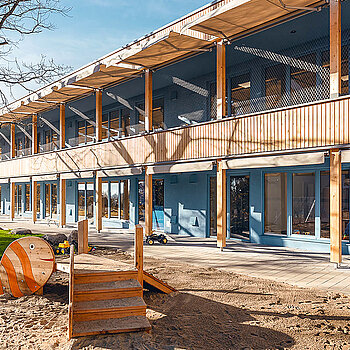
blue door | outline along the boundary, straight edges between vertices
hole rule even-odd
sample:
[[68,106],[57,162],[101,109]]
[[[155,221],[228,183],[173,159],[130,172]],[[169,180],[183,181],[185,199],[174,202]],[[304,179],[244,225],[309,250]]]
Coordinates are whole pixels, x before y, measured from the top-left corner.
[[164,231],[164,180],[162,179],[154,179],[153,182],[153,230],[162,231]]

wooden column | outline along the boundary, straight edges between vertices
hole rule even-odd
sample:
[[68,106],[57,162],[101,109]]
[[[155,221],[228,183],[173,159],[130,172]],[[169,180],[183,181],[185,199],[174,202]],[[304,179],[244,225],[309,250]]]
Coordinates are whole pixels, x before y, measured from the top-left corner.
[[32,181],[32,191],[31,189],[32,198],[31,196],[32,202],[32,219],[33,223],[35,223],[37,219],[37,181]]
[[37,115],[33,115],[32,118],[32,154],[34,154],[38,153],[38,147],[37,130]]
[[152,93],[153,95],[152,86],[152,71],[148,69],[145,73],[145,131],[148,132],[152,131],[153,127],[153,116]]
[[11,158],[15,158],[16,157],[15,146],[15,124],[13,123],[11,123],[10,128],[10,143],[11,141],[10,148],[10,154]]
[[96,201],[95,205],[96,211],[96,229],[99,233],[102,229],[102,177],[96,175],[96,187],[95,185],[96,192]]
[[143,229],[141,225],[136,225],[135,230],[134,254],[134,260],[135,266],[138,271],[138,280],[142,287],[143,285]]
[[341,92],[341,2],[338,0],[330,0],[330,98],[335,98],[339,96]]
[[98,142],[102,140],[102,91],[97,89],[95,93],[96,97],[96,138],[96,142]]
[[66,225],[66,179],[64,179],[60,178],[60,201],[60,226],[63,227]]
[[15,216],[15,184],[16,183],[12,182],[10,184],[10,219],[13,220]]
[[61,103],[63,104],[60,104],[60,149],[66,148],[65,147],[65,104]]
[[152,233],[152,229],[153,221],[152,223],[153,205],[153,183],[152,179],[153,177],[152,175],[147,173],[149,169],[146,169],[145,176],[145,232],[146,236],[151,235]]
[[217,165],[217,246],[223,250],[226,245],[227,223],[227,217],[226,188],[226,169],[223,169],[223,164],[220,160]]
[[227,114],[226,107],[226,50],[224,42],[222,41],[217,43],[217,114],[216,119],[222,119]]
[[339,150],[331,150],[330,153],[330,261],[336,263],[341,263],[342,257],[342,250],[341,246],[342,240],[342,201],[341,160],[341,155]]
[[88,219],[86,219],[78,222],[78,254],[87,254],[88,252]]

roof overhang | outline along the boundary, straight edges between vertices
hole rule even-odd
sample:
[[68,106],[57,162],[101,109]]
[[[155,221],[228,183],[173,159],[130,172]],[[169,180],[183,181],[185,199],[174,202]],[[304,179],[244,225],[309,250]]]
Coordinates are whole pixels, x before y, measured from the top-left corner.
[[231,38],[237,36],[260,26],[269,24],[298,13],[310,10],[315,10],[315,6],[323,5],[324,2],[312,0],[235,0],[225,5],[213,10],[183,28],[194,30],[204,33],[222,38]]

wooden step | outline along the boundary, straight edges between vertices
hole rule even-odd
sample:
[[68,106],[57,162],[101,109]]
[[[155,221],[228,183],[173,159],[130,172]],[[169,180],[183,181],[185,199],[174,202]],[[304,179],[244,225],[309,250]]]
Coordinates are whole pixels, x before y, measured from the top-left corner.
[[133,279],[123,280],[110,282],[96,283],[92,283],[76,284],[74,288],[73,302],[86,301],[99,300],[119,298],[138,297],[142,297],[143,295],[142,288],[140,284],[137,280]]
[[107,271],[97,272],[91,271],[79,273],[74,274],[74,284],[100,283],[105,282],[111,282],[121,280],[137,279],[137,270],[132,270],[128,271],[105,272]]
[[130,298],[111,299],[105,300],[100,300],[86,301],[78,302],[74,303],[73,312],[73,319],[78,322],[82,321],[86,321],[106,319],[117,318],[121,318],[129,316],[146,316],[146,305],[141,297],[132,297]]
[[128,317],[120,318],[104,320],[84,321],[80,322],[74,321],[73,324],[73,337],[77,337],[81,336],[101,334],[112,333],[132,332],[143,331],[148,331],[151,329],[151,325],[145,316],[130,316]]

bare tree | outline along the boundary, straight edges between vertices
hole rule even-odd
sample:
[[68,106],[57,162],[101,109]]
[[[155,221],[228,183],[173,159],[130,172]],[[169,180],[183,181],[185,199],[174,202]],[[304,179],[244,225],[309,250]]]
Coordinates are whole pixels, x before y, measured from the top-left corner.
[[49,19],[55,14],[66,16],[71,9],[61,5],[60,0],[0,0],[0,87],[0,105],[5,106],[8,102],[9,98],[13,98],[12,89],[16,86],[20,86],[29,92],[31,92],[29,85],[34,82],[38,84],[49,83],[66,73],[70,69],[68,67],[56,64],[52,59],[47,59],[43,54],[38,62],[24,62],[13,56],[13,49],[18,46],[23,39],[28,36],[38,34],[45,30],[53,30],[55,27]]

